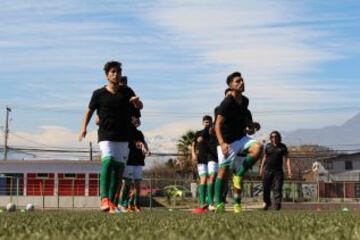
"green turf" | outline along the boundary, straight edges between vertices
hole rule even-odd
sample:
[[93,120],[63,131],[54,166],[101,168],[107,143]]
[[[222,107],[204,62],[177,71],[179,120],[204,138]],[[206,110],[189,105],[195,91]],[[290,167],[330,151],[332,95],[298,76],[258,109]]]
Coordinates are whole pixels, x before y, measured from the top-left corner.
[[163,239],[222,239],[254,239],[258,240],[285,239],[360,239],[360,214],[352,212],[343,213],[339,212],[264,212],[258,211],[246,212],[236,215],[232,213],[217,214],[213,213],[204,215],[193,215],[187,212],[171,211],[173,212],[162,211],[144,212],[137,214],[110,215],[94,211],[81,212],[77,211],[62,211],[64,212],[4,213],[0,214],[0,239],[92,239],[154,239],[158,240]]

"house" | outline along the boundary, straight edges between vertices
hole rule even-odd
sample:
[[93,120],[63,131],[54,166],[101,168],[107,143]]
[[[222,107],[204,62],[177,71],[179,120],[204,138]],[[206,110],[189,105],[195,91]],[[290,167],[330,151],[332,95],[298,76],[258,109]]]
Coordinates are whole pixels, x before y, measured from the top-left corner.
[[42,196],[99,196],[99,175],[101,168],[101,161],[65,160],[11,160],[9,161],[0,161],[0,195]]

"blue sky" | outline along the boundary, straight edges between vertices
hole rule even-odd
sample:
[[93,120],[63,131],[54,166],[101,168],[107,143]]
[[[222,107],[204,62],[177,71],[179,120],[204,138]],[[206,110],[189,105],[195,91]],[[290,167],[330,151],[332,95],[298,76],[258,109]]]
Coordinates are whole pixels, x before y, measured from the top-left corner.
[[[76,144],[68,138],[74,139],[79,129],[83,115],[93,90],[105,84],[102,68],[106,61],[114,59],[123,62],[124,74],[128,75],[130,85],[142,99],[145,105],[142,129],[150,136],[160,135],[176,137],[187,129],[200,128],[202,114],[211,114],[214,108],[222,100],[226,76],[233,71],[241,71],[246,81],[246,94],[250,99],[250,107],[256,120],[261,121],[264,132],[274,129],[289,130],[341,124],[360,111],[360,30],[360,1],[147,1],[5,1],[0,2],[0,106],[3,110],[7,104],[12,107],[10,128],[14,133],[37,142],[57,145]],[[29,143],[13,136],[11,142],[25,145]],[[90,124],[90,138],[95,138],[95,126]],[[0,126],[4,125],[4,114],[0,114]]]

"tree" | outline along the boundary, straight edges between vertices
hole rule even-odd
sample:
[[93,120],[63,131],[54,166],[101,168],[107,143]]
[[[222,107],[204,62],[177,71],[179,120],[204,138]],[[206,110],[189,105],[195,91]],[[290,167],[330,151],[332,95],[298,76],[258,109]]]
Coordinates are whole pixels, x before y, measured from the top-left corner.
[[177,144],[177,152],[182,155],[177,157],[177,162],[179,167],[181,171],[186,171],[184,172],[192,171],[194,167],[191,160],[191,146],[195,138],[195,131],[193,131],[189,130],[178,139]]

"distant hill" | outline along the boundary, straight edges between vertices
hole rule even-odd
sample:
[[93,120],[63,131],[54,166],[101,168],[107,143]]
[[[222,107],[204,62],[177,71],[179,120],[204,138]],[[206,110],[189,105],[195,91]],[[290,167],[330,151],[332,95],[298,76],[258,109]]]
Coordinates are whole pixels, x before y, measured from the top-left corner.
[[284,142],[290,145],[309,144],[315,144],[329,147],[335,149],[360,149],[360,112],[358,114],[346,122],[342,125],[338,126],[327,126],[322,128],[316,129],[301,129],[286,133],[284,133]]

